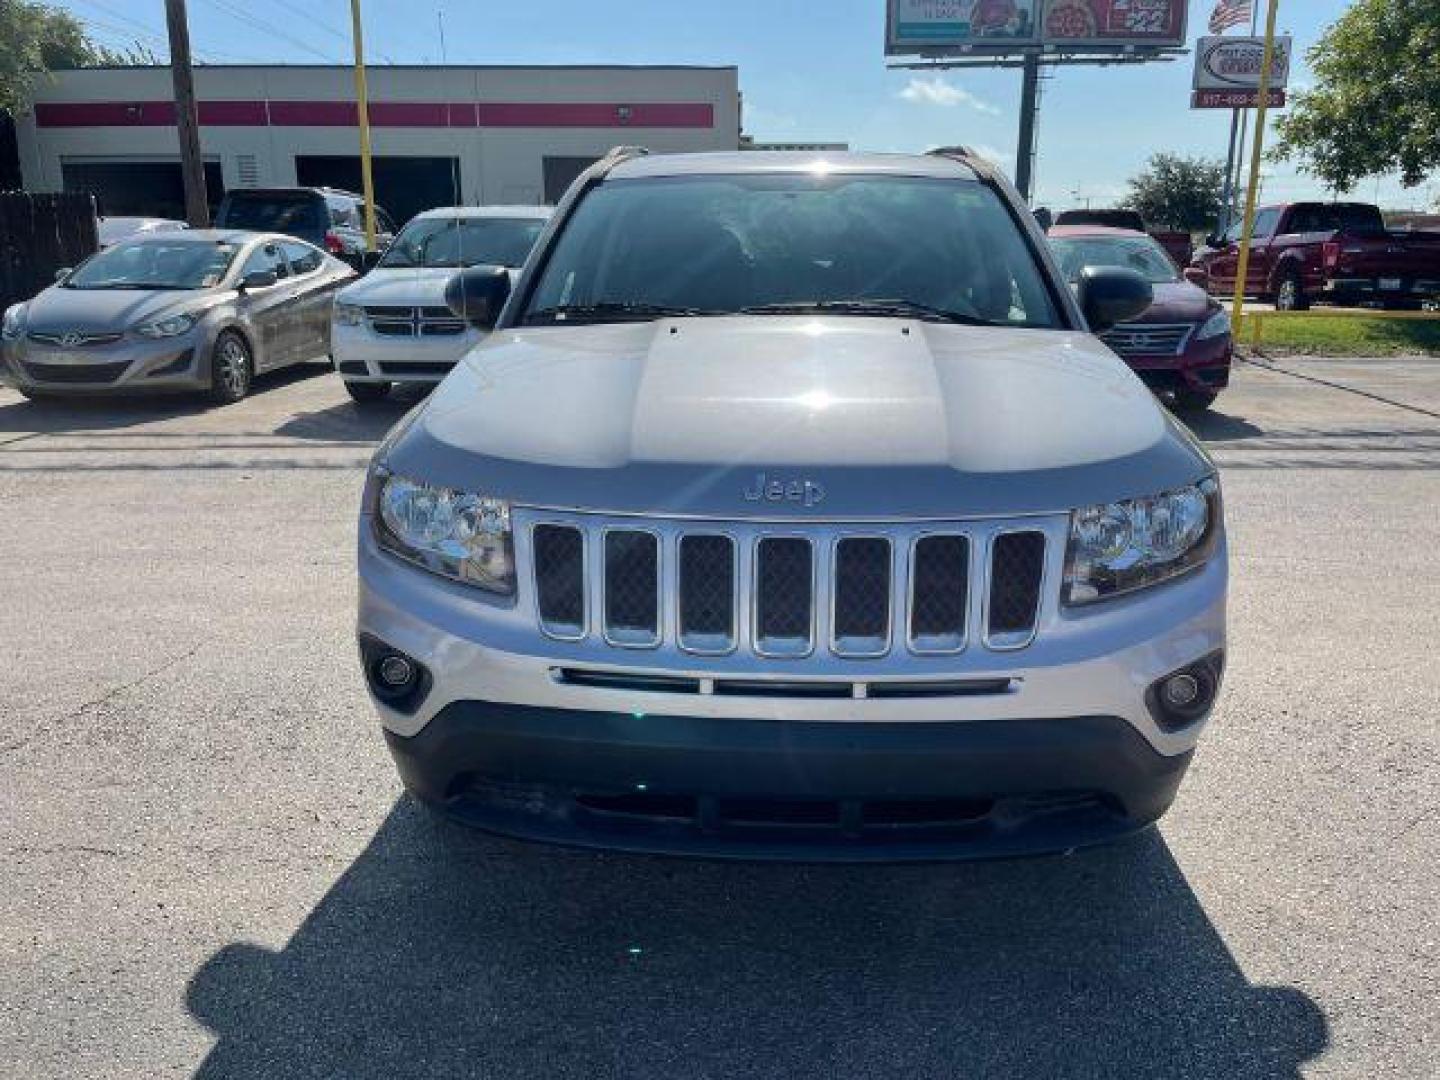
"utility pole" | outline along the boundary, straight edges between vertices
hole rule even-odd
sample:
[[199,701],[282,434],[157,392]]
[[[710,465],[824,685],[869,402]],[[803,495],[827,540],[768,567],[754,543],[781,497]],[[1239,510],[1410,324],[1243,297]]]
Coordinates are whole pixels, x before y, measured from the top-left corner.
[[166,0],[166,15],[177,127],[187,223],[193,228],[207,228],[210,224],[204,167],[200,148],[198,114],[194,91],[190,44],[185,0]]
[[1035,153],[1036,122],[1039,106],[1039,57],[1032,53],[1024,57],[1015,179],[1015,185],[1022,198],[1028,203],[1032,194],[1032,176]]
[[360,0],[351,0],[352,28],[354,55],[354,76],[357,104],[357,117],[360,140],[365,235],[367,252],[374,252],[376,248],[376,225],[366,78],[364,62],[363,33],[360,5]]

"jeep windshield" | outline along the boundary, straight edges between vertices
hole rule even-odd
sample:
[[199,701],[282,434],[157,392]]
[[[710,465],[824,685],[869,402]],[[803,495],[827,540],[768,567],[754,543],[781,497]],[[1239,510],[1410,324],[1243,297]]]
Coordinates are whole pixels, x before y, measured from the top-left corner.
[[566,222],[518,321],[526,325],[630,321],[692,315],[788,315],[809,313],[866,317],[899,317],[994,326],[1052,328],[1061,325],[1040,266],[997,194],[977,181],[868,174],[814,174],[806,172],[621,179],[606,181],[585,195]]

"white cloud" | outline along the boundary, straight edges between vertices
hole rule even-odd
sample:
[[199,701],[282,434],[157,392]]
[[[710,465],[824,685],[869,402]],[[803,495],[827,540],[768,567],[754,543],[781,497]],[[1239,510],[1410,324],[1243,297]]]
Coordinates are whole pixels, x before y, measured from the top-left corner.
[[912,77],[899,94],[902,99],[914,103],[947,107],[966,106],[979,112],[991,115],[999,115],[999,109],[962,88],[951,84],[940,75],[928,77]]

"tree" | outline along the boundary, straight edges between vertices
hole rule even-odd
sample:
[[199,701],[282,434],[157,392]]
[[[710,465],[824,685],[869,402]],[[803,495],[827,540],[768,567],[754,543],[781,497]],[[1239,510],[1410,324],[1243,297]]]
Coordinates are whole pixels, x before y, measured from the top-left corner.
[[1224,181],[1224,166],[1220,161],[1201,157],[1187,157],[1163,152],[1152,155],[1141,172],[1130,179],[1130,191],[1122,205],[1139,212],[1149,226],[1196,232],[1209,231],[1214,225],[1221,209]]
[[1348,191],[1365,176],[1398,172],[1405,187],[1417,186],[1440,162],[1440,5],[1435,0],[1357,0],[1306,54],[1315,79],[1314,89],[1296,92],[1291,108],[1277,123],[1280,139],[1271,155],[1275,160],[1297,159],[1301,168],[1337,192]]
[[138,45],[124,50],[114,50],[91,41],[80,22],[68,13],[30,0],[0,0],[0,101],[0,112],[14,113],[27,103],[35,81],[52,70],[101,65],[127,65],[153,63],[155,59],[148,49]]

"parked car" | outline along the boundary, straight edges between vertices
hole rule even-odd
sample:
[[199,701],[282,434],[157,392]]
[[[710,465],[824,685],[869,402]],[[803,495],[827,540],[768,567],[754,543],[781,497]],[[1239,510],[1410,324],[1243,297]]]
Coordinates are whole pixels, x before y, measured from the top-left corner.
[[514,272],[523,264],[553,211],[545,206],[439,208],[417,215],[401,231],[369,274],[338,293],[335,300],[332,357],[349,393],[357,402],[383,400],[394,383],[438,383],[481,337],[480,332],[455,316],[444,303],[445,286],[458,269],[479,264],[500,266]]
[[[347,262],[358,269],[366,251],[365,230],[365,204],[363,195],[328,187],[234,189],[226,193],[216,214],[215,227],[282,233],[304,240]],[[394,226],[388,214],[378,205],[375,209],[377,234],[376,251],[383,250],[393,236]]]
[[70,393],[205,390],[219,403],[234,402],[248,394],[254,375],[297,363],[328,358],[332,293],[355,275],[348,266],[313,246],[287,236],[213,229],[165,232],[120,242],[88,259],[30,301],[12,306],[4,312],[2,365],[20,392],[31,399]]
[[97,230],[98,242],[101,249],[109,247],[122,240],[132,238],[139,235],[188,228],[188,223],[172,219],[149,217],[119,216],[102,216],[97,219]]
[[1138,231],[1087,226],[1056,226],[1050,230],[1050,240],[1065,279],[1077,288],[1088,266],[1124,266],[1142,275],[1152,286],[1155,302],[1137,318],[1117,324],[1099,335],[1155,392],[1168,395],[1180,409],[1199,410],[1208,408],[1228,383],[1233,351],[1230,321],[1223,307],[1197,285],[1183,279],[1167,254],[1153,238]]
[[[1419,309],[1425,302],[1440,299],[1440,232],[1386,229],[1380,210],[1373,204],[1302,202],[1260,207],[1255,216],[1245,291],[1250,296],[1273,302],[1280,310],[1304,310],[1314,301],[1348,304],[1377,301],[1388,307]],[[1210,237],[1194,258],[1194,265],[1205,272],[1210,290],[1226,296],[1234,293],[1243,223],[1237,220],[1222,236]]]
[[1075,209],[1063,211],[1053,219],[1052,225],[1075,226],[1097,226],[1122,229],[1145,233],[1154,238],[1179,268],[1188,267],[1192,261],[1194,249],[1191,235],[1187,231],[1171,230],[1153,230],[1148,227],[1141,214],[1133,210],[1116,208],[1112,209]]
[[1217,472],[1201,447],[1094,333],[1141,314],[1153,290],[1131,269],[1088,268],[1072,294],[1015,189],[985,160],[953,149],[929,156],[776,153],[610,154],[575,181],[518,280],[490,266],[459,272],[448,289],[451,308],[488,334],[421,406],[399,423],[375,453],[360,511],[358,629],[362,669],[403,782],[422,802],[466,823],[529,837],[592,845],[737,856],[897,859],[1070,849],[1147,826],[1170,805],[1218,691],[1225,645],[1226,551]]

